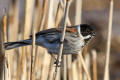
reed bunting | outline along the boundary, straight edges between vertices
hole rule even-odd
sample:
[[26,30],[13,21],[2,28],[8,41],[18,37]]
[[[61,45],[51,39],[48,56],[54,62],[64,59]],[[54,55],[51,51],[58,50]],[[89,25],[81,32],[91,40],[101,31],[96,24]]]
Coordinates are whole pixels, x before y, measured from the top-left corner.
[[[87,24],[80,24],[82,25],[71,26],[67,26],[66,31],[65,38],[63,43],[64,45],[63,50],[63,54],[76,54],[83,49],[83,48],[92,38],[95,34],[95,33],[91,27],[93,27]],[[41,31],[37,33],[36,32],[36,37],[35,44],[39,46],[41,46],[47,49],[48,53],[53,54],[57,54],[59,53],[60,39],[62,31],[62,28],[51,28],[53,29],[49,29]],[[7,50],[19,47],[30,45],[32,45],[32,37],[31,35],[29,39],[13,42],[11,42],[5,43],[5,49]],[[78,35],[79,31],[81,35],[81,36]]]

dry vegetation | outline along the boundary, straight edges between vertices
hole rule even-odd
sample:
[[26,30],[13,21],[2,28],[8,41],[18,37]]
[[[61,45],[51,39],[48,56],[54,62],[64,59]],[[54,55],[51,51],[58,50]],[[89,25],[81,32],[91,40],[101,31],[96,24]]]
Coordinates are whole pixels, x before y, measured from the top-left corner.
[[[120,79],[119,75],[120,59],[119,60],[120,52],[120,47],[118,46],[120,43],[120,39],[116,37],[112,38],[112,42],[111,44],[112,24],[112,20],[113,7],[109,1],[113,0],[109,0],[105,2],[102,0],[97,0],[99,1],[93,0],[93,3],[89,2],[91,0],[72,0],[70,5],[69,12],[66,23],[68,25],[74,25],[82,23],[88,23],[94,25],[93,28],[95,28],[96,32],[97,33],[95,38],[91,41],[91,44],[86,46],[82,52],[76,57],[75,55],[66,55],[62,57],[62,61],[60,69],[57,74],[57,78],[56,80],[106,80],[118,80]],[[4,42],[21,40],[29,38],[30,33],[34,36],[36,32],[40,31],[44,29],[56,27],[62,25],[64,20],[63,19],[65,7],[66,0],[54,0],[28,0],[22,1],[16,0],[12,0],[10,8],[9,6],[9,10],[4,8],[3,9],[3,13],[1,18],[0,19],[0,28],[1,30],[3,26],[4,36]],[[45,49],[41,47],[35,45],[34,40],[35,42],[35,37],[33,37],[33,45],[10,50],[9,51],[5,51],[5,62],[2,60],[1,55],[4,56],[4,50],[1,49],[3,45],[2,45],[0,44],[0,66],[1,65],[3,61],[5,64],[4,68],[2,68],[4,71],[4,79],[7,80],[53,80],[55,69],[55,59],[49,55]],[[89,15],[83,13],[85,13],[91,11],[103,11],[103,13],[106,9],[108,17],[104,17],[108,20],[102,24],[95,19],[94,19]],[[108,35],[108,37],[105,31],[104,33],[104,24],[107,25]],[[0,43],[1,43],[3,44],[2,39],[1,32],[0,34]],[[115,54],[111,54],[113,60],[111,60],[110,55],[110,45],[111,47],[111,53]],[[109,70],[109,63],[113,64]],[[95,8],[93,7],[95,7],[93,4],[100,5]],[[107,7],[111,5],[111,8]],[[116,6],[116,9],[118,9],[118,6]],[[94,13],[96,18],[97,12],[96,14]],[[116,58],[116,55],[118,55],[118,58]],[[106,62],[108,64],[105,64],[105,60]],[[0,73],[1,71],[1,66],[0,68]],[[104,73],[105,70],[105,75]]]

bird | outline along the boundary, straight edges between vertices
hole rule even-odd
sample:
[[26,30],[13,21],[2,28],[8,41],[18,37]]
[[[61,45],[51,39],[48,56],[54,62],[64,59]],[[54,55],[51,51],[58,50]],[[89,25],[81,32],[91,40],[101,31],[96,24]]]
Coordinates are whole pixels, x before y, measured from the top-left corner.
[[[65,26],[67,27],[66,30],[65,36],[63,44],[64,45],[63,48],[63,52],[62,50],[63,55],[72,54],[78,54],[79,51],[83,50],[84,46],[95,36],[95,34],[94,30],[93,30],[91,25],[85,24],[81,24],[79,25],[69,26]],[[40,46],[47,49],[48,53],[51,54],[58,54],[59,52],[59,48],[61,43],[61,39],[60,41],[62,34],[62,32],[63,28],[50,28],[52,29],[47,29],[39,32],[35,34],[36,38],[35,43],[35,45]],[[10,42],[4,43],[5,45],[5,50],[8,50],[24,46],[31,45],[32,45],[32,35],[30,35],[30,38],[25,40],[22,40],[14,42]],[[82,35],[77,35],[80,33]]]

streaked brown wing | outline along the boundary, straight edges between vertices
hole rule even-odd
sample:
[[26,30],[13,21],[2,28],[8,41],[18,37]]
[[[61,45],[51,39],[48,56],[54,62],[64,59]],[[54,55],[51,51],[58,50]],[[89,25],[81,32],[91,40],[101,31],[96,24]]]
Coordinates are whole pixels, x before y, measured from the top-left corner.
[[[46,35],[52,33],[60,32],[60,29],[55,28],[51,28],[51,29],[44,30],[36,33],[36,37],[42,35]],[[30,35],[30,39],[32,36],[33,35]]]
[[[44,30],[37,33],[36,34],[36,38],[40,38],[38,37],[43,36],[45,40],[49,42],[49,43],[53,43],[53,42],[61,40],[60,39],[60,32],[61,30],[60,29],[52,28],[50,29]],[[30,35],[30,38],[32,38],[32,35]]]

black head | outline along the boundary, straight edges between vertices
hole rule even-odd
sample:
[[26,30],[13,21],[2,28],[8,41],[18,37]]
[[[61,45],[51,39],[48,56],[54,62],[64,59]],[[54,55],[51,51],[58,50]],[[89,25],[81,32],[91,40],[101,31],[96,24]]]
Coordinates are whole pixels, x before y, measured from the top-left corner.
[[85,42],[88,42],[94,35],[95,37],[95,33],[93,29],[91,28],[93,27],[87,24],[82,24],[81,23],[80,28],[81,33],[85,40]]
[[84,36],[91,35],[93,35],[94,37],[95,33],[91,26],[87,24],[81,24],[80,27],[81,34]]

